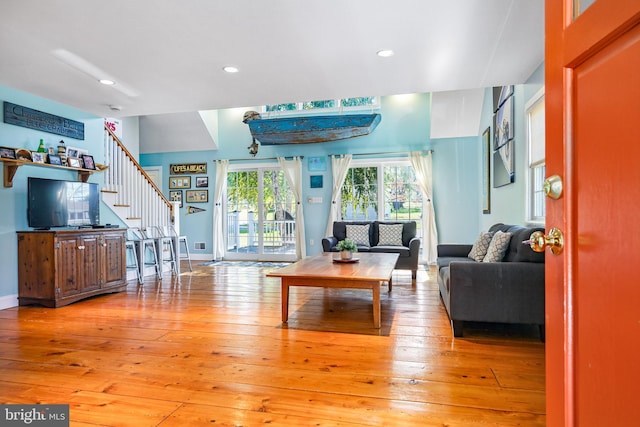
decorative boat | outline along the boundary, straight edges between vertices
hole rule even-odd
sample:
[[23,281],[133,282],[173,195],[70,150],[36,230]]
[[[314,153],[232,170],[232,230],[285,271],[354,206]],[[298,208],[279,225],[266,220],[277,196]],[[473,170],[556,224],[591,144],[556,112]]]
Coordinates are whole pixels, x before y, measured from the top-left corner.
[[360,114],[298,117],[288,117],[268,119],[256,118],[244,121],[248,126],[253,137],[263,145],[297,144],[327,142],[351,138],[366,135],[372,132],[381,121],[381,114],[375,113],[373,114]]

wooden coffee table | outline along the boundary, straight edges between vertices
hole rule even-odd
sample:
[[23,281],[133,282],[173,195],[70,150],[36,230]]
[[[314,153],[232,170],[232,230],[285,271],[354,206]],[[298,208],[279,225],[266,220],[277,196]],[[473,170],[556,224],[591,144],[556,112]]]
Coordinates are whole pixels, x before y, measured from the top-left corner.
[[321,253],[301,260],[289,266],[274,271],[267,274],[268,277],[280,277],[282,293],[282,323],[288,322],[289,286],[369,289],[373,290],[373,320],[375,328],[380,328],[380,290],[381,282],[388,281],[390,292],[392,288],[391,276],[399,254],[358,252],[354,254],[354,258],[358,258],[359,262],[347,263],[335,263],[332,259],[340,257],[339,253]]

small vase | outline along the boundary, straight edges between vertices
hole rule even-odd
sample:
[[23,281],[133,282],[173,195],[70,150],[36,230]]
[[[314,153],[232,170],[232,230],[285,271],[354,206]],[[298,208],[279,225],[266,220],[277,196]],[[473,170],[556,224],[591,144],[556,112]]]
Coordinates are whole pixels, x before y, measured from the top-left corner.
[[352,252],[350,251],[344,250],[340,252],[341,259],[344,260],[348,260],[352,259]]

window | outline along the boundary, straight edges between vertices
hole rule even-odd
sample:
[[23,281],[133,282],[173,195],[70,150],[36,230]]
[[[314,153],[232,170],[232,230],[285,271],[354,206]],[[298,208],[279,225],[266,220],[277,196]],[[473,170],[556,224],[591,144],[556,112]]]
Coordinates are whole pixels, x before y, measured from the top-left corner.
[[421,236],[422,200],[422,194],[417,183],[413,169],[407,160],[392,160],[381,162],[360,162],[354,161],[346,176],[341,193],[341,210],[342,220],[362,221],[383,220],[416,220],[418,228],[418,236]]
[[326,112],[331,111],[338,111],[341,109],[354,109],[352,110],[367,108],[379,108],[377,97],[360,97],[356,98],[348,98],[340,99],[320,100],[303,102],[276,104],[267,105],[263,107],[263,112],[268,113],[274,112],[283,113],[296,113],[313,110],[321,110]]
[[529,172],[527,178],[527,221],[535,223],[544,223],[546,214],[545,199],[543,187],[546,174],[545,165],[545,106],[544,87],[529,101],[525,107],[526,120],[527,126],[527,140],[528,164]]

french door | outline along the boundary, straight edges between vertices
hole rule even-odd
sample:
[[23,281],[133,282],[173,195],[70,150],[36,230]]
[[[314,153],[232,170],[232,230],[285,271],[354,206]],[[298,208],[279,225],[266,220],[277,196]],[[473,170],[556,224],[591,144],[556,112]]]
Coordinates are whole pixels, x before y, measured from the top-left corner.
[[270,164],[259,167],[230,166],[227,176],[227,191],[225,209],[226,250],[225,259],[234,260],[277,261],[294,261],[296,257],[295,218],[295,200],[290,190],[283,172],[277,165]]

